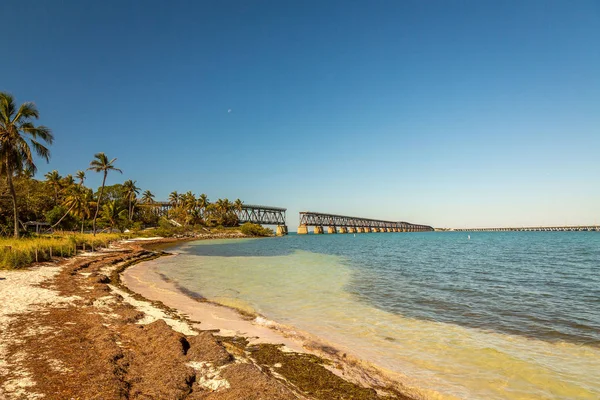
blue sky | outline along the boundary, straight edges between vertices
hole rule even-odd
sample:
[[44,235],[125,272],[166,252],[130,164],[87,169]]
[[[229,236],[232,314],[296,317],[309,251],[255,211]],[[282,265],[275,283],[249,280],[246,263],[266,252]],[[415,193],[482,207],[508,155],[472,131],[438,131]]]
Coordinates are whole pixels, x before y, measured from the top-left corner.
[[[287,207],[290,230],[296,229],[299,211],[307,210],[428,224],[441,227],[508,226],[600,223],[600,4],[596,1],[314,1],[144,2],[7,1],[1,7],[7,49],[0,63],[0,90],[11,92],[20,101],[35,101],[41,112],[40,122],[52,128],[56,138],[50,165],[39,164],[40,175],[55,168],[64,175],[87,167],[95,152],[104,151],[125,173],[108,177],[110,185],[131,178],[163,199],[173,190],[208,194],[210,199],[239,197],[246,202]],[[98,185],[101,177],[90,174],[89,184]]]

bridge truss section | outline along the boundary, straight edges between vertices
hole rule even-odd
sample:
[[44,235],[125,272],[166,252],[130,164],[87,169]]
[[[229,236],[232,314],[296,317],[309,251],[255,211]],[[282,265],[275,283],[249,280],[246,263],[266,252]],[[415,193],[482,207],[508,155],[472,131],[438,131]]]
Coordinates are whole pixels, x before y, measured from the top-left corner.
[[414,224],[402,221],[389,221],[339,215],[306,211],[300,213],[300,226],[324,226],[346,228],[359,228],[382,229],[386,229],[402,231],[433,231],[434,227],[418,224]]
[[235,210],[240,223],[244,223],[249,222],[264,225],[271,225],[286,226],[286,208],[282,208],[269,206],[251,205],[244,204],[241,210]]

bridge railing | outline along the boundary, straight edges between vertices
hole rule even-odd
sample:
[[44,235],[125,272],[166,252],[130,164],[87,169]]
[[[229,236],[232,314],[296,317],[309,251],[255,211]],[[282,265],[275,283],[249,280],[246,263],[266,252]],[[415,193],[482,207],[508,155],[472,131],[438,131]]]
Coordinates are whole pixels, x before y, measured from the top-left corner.
[[543,227],[514,227],[480,228],[460,228],[454,229],[454,231],[467,232],[492,232],[515,231],[537,231],[539,232],[544,231],[548,232],[557,231],[600,231],[600,226],[596,225],[584,225],[582,226],[565,226]]
[[349,228],[351,232],[357,228],[380,231],[433,231],[434,229],[430,226],[418,224],[414,224],[402,221],[388,221],[365,218],[306,211],[299,214],[300,226],[297,233],[308,233],[308,226],[315,226],[315,233],[322,233],[322,226],[329,226],[329,233],[337,233],[337,228],[341,228],[341,232],[346,233]]
[[[286,209],[278,207],[258,205],[243,204],[240,211],[237,209],[233,210],[237,216],[240,223],[244,223],[249,222],[264,225],[277,225],[286,226]],[[152,207],[153,211],[159,216],[168,218],[170,212],[175,206],[169,202],[154,202],[152,203],[141,204],[138,206],[147,207]],[[204,210],[199,210],[203,218],[204,216]]]

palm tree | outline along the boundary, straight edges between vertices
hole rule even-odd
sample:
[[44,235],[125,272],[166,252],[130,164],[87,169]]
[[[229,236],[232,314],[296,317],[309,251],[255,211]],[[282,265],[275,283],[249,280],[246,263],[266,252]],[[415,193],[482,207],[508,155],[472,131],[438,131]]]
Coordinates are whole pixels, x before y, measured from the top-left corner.
[[68,189],[75,185],[75,182],[73,176],[70,173],[61,180],[62,190]]
[[13,175],[27,171],[35,173],[37,169],[33,159],[31,148],[42,158],[48,161],[50,156],[50,150],[39,142],[38,138],[50,145],[53,141],[53,136],[49,128],[42,126],[35,126],[30,120],[39,118],[39,112],[33,103],[28,102],[24,103],[17,109],[14,99],[10,94],[0,91],[0,175],[5,175],[12,200],[14,223],[14,237],[19,238],[18,208],[17,197],[13,182]]
[[77,179],[79,179],[79,186],[83,186],[83,184],[86,178],[85,172],[81,170],[78,170],[76,174]]
[[178,206],[181,199],[181,195],[179,195],[177,191],[174,191],[170,193],[169,198],[169,202],[173,205],[171,206],[176,207]]
[[102,208],[102,214],[101,219],[106,222],[110,224],[112,230],[117,225],[125,219],[126,217],[127,210],[123,209],[120,209],[118,204],[115,200],[111,200],[104,204]]
[[93,200],[93,194],[91,190],[84,187],[78,186],[77,189],[71,191],[65,199],[64,207],[68,207],[70,214],[81,219],[81,233],[83,233],[85,220],[91,216],[91,207]]
[[123,187],[125,192],[125,196],[128,201],[128,218],[130,222],[132,220],[134,204],[136,199],[137,194],[139,194],[140,188],[136,186],[136,181],[128,180],[123,183]]
[[243,203],[239,198],[237,199],[236,199],[233,205],[235,210],[239,212],[241,212],[243,208]]
[[[74,209],[77,204],[72,201],[66,201],[70,198],[72,199],[80,196],[82,192],[82,188],[80,186],[76,186],[73,181],[71,184],[72,185],[64,186],[63,191],[67,194],[63,203],[64,206],[68,208],[64,215],[50,228],[54,228],[59,225],[62,221],[68,214],[72,214],[72,210]],[[68,177],[71,177],[72,182],[73,180],[70,174]]]
[[54,198],[55,206],[58,202],[58,194],[62,186],[62,176],[58,173],[57,169],[52,171],[45,174],[46,182],[49,186],[53,188],[55,193]]
[[206,209],[210,203],[209,204],[209,200],[206,194],[203,193],[198,197],[197,204],[198,207],[201,211],[203,218],[206,213]]
[[148,190],[147,190],[143,192],[142,197],[142,202],[148,204],[154,203],[154,194],[152,194],[152,192]]
[[96,231],[96,221],[100,207],[101,203],[108,171],[117,171],[121,173],[123,172],[112,164],[118,159],[114,158],[109,161],[105,153],[101,152],[94,155],[95,159],[90,162],[90,166],[87,170],[92,170],[95,172],[103,172],[103,179],[100,193],[98,199],[96,209],[93,220],[93,233],[95,237]]

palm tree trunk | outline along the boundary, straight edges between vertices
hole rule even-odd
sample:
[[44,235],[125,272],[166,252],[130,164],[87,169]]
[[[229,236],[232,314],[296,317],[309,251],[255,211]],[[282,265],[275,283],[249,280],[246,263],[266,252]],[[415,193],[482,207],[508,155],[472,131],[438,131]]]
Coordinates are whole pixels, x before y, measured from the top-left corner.
[[103,194],[103,192],[107,175],[107,171],[104,171],[104,175],[101,189],[98,200],[97,206],[94,217],[93,222],[93,234],[95,237],[96,231],[96,221],[100,206]]
[[81,234],[85,233],[84,232],[84,226],[85,218],[82,218],[81,229]]
[[76,204],[74,203],[64,215],[60,218],[58,222],[51,226],[51,228],[53,228],[57,226],[67,215],[73,209]]
[[9,166],[7,160],[6,164],[7,180],[12,200],[13,207],[14,225],[14,237],[19,238],[18,214],[17,199],[16,192],[14,188],[12,177],[12,172]]

